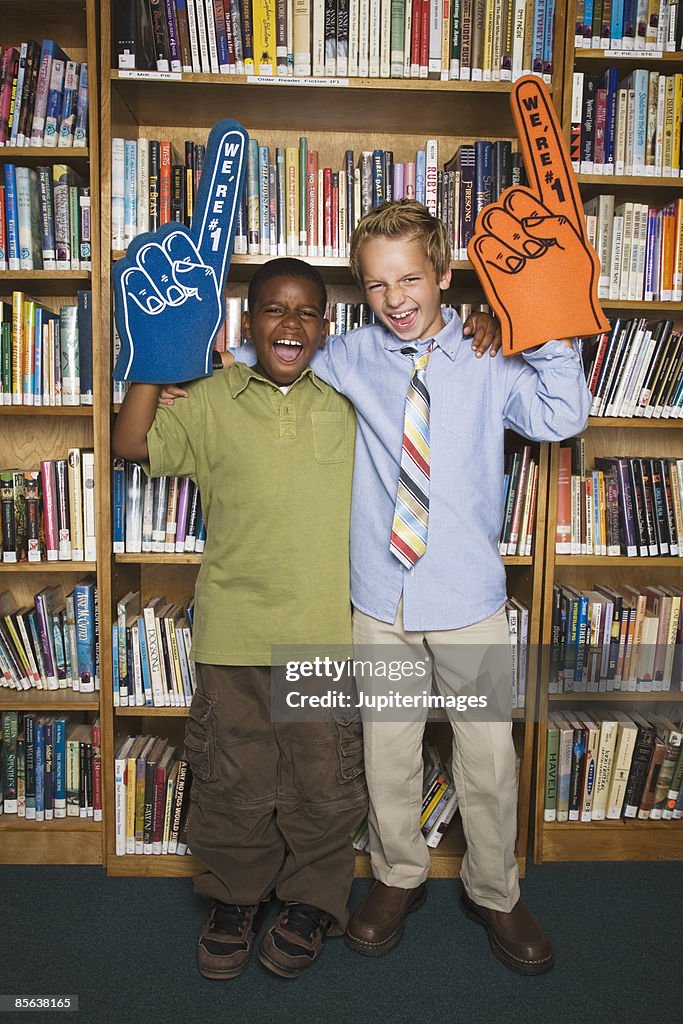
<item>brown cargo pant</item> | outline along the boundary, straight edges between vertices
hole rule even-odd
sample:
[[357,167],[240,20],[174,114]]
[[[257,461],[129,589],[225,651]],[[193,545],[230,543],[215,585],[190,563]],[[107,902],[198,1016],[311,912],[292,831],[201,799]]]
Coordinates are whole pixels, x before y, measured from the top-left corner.
[[367,811],[361,724],[334,721],[278,722],[271,719],[271,667],[206,665],[197,664],[197,690],[193,698],[186,729],[185,750],[193,775],[188,832],[189,847],[207,871],[195,877],[195,892],[224,902],[245,905],[255,904],[273,893],[281,900],[305,902],[329,913],[338,922],[331,935],[344,931],[348,916],[347,903],[354,872],[354,853],[350,838]]

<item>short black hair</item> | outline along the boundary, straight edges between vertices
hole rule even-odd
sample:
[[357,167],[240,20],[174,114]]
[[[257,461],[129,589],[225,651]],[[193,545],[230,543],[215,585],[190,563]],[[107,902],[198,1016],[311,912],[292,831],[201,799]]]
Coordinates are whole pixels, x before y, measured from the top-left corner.
[[327,305],[327,291],[323,278],[317,269],[301,260],[292,257],[274,258],[257,268],[250,281],[248,291],[248,307],[251,312],[257,301],[261,288],[265,282],[278,277],[291,277],[308,280],[315,284],[319,291],[321,303],[321,310],[324,316]]

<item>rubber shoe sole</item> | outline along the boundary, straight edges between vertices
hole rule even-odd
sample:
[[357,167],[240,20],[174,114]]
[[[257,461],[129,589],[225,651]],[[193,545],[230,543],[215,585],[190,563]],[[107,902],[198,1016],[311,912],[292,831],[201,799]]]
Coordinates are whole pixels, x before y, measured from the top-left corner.
[[407,915],[420,909],[426,901],[427,895],[426,890],[410,905],[400,925],[395,932],[381,943],[368,943],[352,938],[345,933],[344,940],[347,947],[354,952],[367,957],[381,957],[390,953],[402,940],[405,928],[405,919]]
[[485,928],[489,941],[490,947],[495,957],[506,967],[516,973],[526,976],[538,976],[549,972],[554,966],[554,956],[542,961],[530,962],[517,959],[502,947],[486,919],[479,911],[475,903],[463,892],[460,899],[461,907],[466,917],[473,922]]

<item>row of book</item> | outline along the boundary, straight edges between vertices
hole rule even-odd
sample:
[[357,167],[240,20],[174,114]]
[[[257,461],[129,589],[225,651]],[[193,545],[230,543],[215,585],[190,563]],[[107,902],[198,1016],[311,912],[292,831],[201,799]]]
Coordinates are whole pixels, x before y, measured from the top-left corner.
[[572,164],[577,172],[589,174],[679,177],[681,166],[681,120],[683,112],[683,74],[664,75],[656,71],[637,69],[621,80],[619,67],[610,67],[602,76],[578,72],[573,73],[570,148]]
[[33,605],[18,606],[10,592],[3,592],[0,596],[0,683],[5,687],[17,690],[43,689],[48,690],[70,689],[82,693],[92,693],[99,689],[99,663],[97,587],[93,577],[85,577],[67,594],[60,585],[47,587],[35,594]]
[[596,585],[595,589],[584,591],[563,583],[554,585],[553,596],[550,693],[586,691],[599,693],[619,690],[630,692],[656,693],[682,689],[683,678],[681,660],[683,637],[683,620],[681,616],[681,590],[675,587],[657,586],[640,587]]
[[640,557],[683,557],[683,460],[633,457],[595,457],[595,470],[577,473],[570,446],[561,446],[558,481],[556,539],[555,550],[558,555],[594,555]]
[[171,854],[184,855],[190,852],[187,846],[187,820],[189,811],[192,774],[188,763],[167,740],[155,736],[139,735],[128,735],[120,741],[115,754],[115,852],[119,857],[128,854],[154,855]]
[[77,294],[77,305],[61,305],[55,313],[20,291],[13,292],[11,301],[0,300],[0,405],[56,406],[93,406],[92,343],[92,295],[90,291],[80,290]]
[[538,463],[533,459],[531,446],[525,445],[521,451],[513,451],[506,454],[504,480],[504,515],[499,542],[499,550],[502,555],[531,555],[533,547],[533,539],[538,481]]
[[614,0],[604,0],[577,0],[576,11],[576,27],[574,44],[576,48],[608,49],[628,51],[646,51],[669,52],[683,49],[683,21],[679,3],[675,0]]
[[651,324],[644,318],[629,320],[614,319],[610,331],[602,333],[584,349],[587,383],[592,396],[591,415],[606,417],[636,417],[648,419],[679,419],[683,413],[683,347],[680,331],[673,331],[673,321],[667,320]]
[[96,504],[94,454],[92,450],[71,447],[66,458],[41,461],[39,470],[10,469],[0,471],[0,509],[2,524],[2,562],[15,564],[21,562],[38,563],[42,561],[89,562],[96,560]]
[[604,194],[593,198],[584,204],[587,238],[598,254],[601,266],[598,287],[598,296],[602,299],[626,299],[630,301],[680,302],[683,297],[683,199],[674,200],[660,208],[629,201],[617,205],[613,194]]
[[555,710],[548,716],[545,776],[544,817],[545,822],[583,822],[625,819],[666,821],[683,818],[683,762],[682,727],[675,709],[672,716],[629,709],[628,713],[609,708]]
[[554,3],[549,0],[508,0],[503,5],[490,0],[366,0],[225,0],[168,0],[164,6],[149,0],[127,0],[118,4],[115,11],[116,57],[119,69],[253,75],[284,79],[294,77],[431,78],[439,80],[509,81],[532,71],[551,81],[554,32]]
[[9,164],[4,164],[4,184],[0,185],[0,269],[19,270],[92,270],[90,189],[82,184],[73,171],[65,163],[31,168]]
[[194,482],[184,477],[149,477],[138,463],[113,459],[113,553],[200,553],[205,549],[206,529],[202,513],[200,494]]
[[[94,528],[94,459],[92,453],[75,448],[69,451],[68,458],[56,460],[44,460],[40,470],[0,470],[0,505],[2,526],[0,551],[4,563],[52,561],[85,561],[85,522],[91,532]],[[95,548],[92,534],[88,533],[88,553],[94,556]],[[83,456],[85,456],[85,479],[87,484],[84,488]],[[86,493],[88,508],[85,512]]]
[[[302,135],[297,146],[272,148],[250,139],[243,203],[238,215],[234,245],[234,254],[348,257],[348,241],[357,222],[373,207],[388,199],[415,198],[446,223],[454,259],[467,260],[467,247],[478,213],[510,185],[526,183],[520,153],[513,152],[510,140],[482,140],[462,146],[441,170],[437,140],[431,139],[407,161],[396,161],[394,151],[363,151],[357,158],[353,150],[346,150],[343,168],[324,167],[325,158],[308,147],[308,139]],[[197,179],[196,162],[188,163],[197,146],[186,141],[186,164],[177,163],[171,142],[113,139],[112,156],[112,249],[116,252],[125,250],[134,236],[172,220],[189,224]]]
[[130,591],[117,602],[117,618],[112,627],[113,682],[113,702],[115,707],[189,707],[196,687],[194,663],[190,659],[194,601],[185,606],[169,602],[162,596],[151,597],[142,607],[139,591]]
[[92,722],[79,721],[79,715],[5,710],[0,717],[2,731],[0,741],[0,813],[39,822],[75,817],[102,821],[102,807],[101,725],[98,717]]
[[0,47],[0,146],[30,147],[85,148],[88,144],[88,108],[89,104],[88,65],[71,60],[54,40],[46,39],[39,43],[34,40],[22,42],[18,50],[15,46]]

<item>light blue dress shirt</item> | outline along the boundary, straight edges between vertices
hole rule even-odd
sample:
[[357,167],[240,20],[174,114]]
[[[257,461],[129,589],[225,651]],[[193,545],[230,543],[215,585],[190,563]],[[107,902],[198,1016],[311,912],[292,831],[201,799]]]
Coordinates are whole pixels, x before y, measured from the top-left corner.
[[[496,612],[506,600],[506,577],[497,544],[503,519],[504,429],[511,429],[531,440],[557,441],[584,431],[591,402],[578,353],[555,340],[519,356],[476,359],[456,312],[443,308],[444,327],[435,336],[412,343],[420,351],[433,340],[435,344],[426,372],[430,397],[430,505],[427,550],[414,567],[407,570],[390,552],[389,546],[401,457],[405,401],[413,363],[411,354],[401,353],[408,345],[379,323],[330,338],[310,363],[316,374],[351,400],[357,411],[357,428],[351,522],[351,601],[356,608],[379,620],[393,624],[401,596],[403,600],[403,625],[406,630],[430,631],[457,628],[481,621]],[[238,361],[251,362],[256,358],[250,345],[237,352]]]

